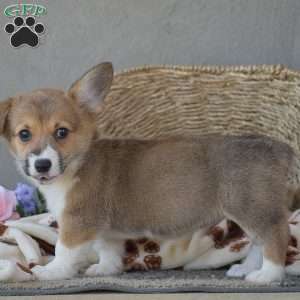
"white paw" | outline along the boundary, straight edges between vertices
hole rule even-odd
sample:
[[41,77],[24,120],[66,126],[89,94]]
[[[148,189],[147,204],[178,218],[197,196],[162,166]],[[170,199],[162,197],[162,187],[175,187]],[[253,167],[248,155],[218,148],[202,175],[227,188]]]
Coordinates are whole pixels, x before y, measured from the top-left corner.
[[31,270],[36,277],[40,280],[50,280],[55,279],[55,274],[49,271],[46,266],[35,266],[35,267],[31,269]]
[[278,269],[276,272],[264,269],[257,270],[252,272],[246,276],[246,281],[259,284],[269,284],[273,282],[279,282],[283,280],[284,276],[284,272],[283,267],[282,269]]
[[247,275],[254,270],[250,266],[243,264],[233,264],[226,273],[226,276],[231,277],[243,277]]
[[86,270],[85,275],[92,277],[109,275],[113,275],[121,273],[122,271],[121,267],[116,266],[112,264],[104,263],[100,263],[98,264],[94,264],[92,265]]
[[58,280],[71,278],[75,276],[76,272],[70,269],[62,267],[52,267],[50,262],[50,264],[45,266],[36,266],[33,268],[31,270],[37,279],[42,280]]

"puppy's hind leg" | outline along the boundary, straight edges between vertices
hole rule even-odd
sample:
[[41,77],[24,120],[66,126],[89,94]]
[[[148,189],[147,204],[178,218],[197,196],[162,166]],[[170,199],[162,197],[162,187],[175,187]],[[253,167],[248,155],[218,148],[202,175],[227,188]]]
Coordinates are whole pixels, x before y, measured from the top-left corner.
[[[269,193],[263,192],[250,194],[246,192],[237,193],[233,196],[239,197],[238,203],[236,199],[232,199],[224,208],[224,212],[226,216],[236,222],[248,235],[263,246],[263,258],[262,267],[258,270],[253,271],[246,276],[247,281],[264,284],[282,280],[285,272],[285,262],[289,236],[289,232],[287,212],[283,203],[285,199],[283,192],[275,189]],[[262,196],[268,196],[271,201],[266,200],[262,201],[257,199]]]
[[270,283],[274,281],[280,281],[284,278],[285,270],[285,262],[288,244],[289,234],[288,225],[287,221],[283,220],[278,220],[278,224],[272,226],[270,230],[267,229],[265,234],[261,235],[263,244],[263,261],[262,268],[258,270],[252,272],[246,276],[246,280],[251,282],[260,283]]
[[242,263],[232,265],[228,271],[227,270],[226,275],[229,277],[243,277],[247,275],[253,271],[260,269],[262,267],[263,259],[261,246],[256,245],[252,245],[247,256]]

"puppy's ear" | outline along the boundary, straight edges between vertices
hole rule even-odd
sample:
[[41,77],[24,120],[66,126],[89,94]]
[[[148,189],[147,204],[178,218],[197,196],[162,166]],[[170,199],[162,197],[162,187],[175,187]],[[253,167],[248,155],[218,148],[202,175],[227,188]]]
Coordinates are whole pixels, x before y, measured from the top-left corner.
[[4,135],[6,126],[7,124],[7,119],[11,104],[11,99],[10,99],[0,102],[0,136],[3,135]]
[[109,91],[112,83],[113,77],[113,65],[109,62],[104,62],[94,67],[87,72],[78,80],[72,85],[69,91],[70,95],[82,104],[94,111],[100,106],[105,97]]

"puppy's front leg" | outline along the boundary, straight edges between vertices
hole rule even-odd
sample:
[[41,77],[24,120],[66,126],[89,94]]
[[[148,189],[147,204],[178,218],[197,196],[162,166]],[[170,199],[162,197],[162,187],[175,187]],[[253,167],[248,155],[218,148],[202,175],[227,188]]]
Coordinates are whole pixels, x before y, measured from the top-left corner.
[[115,275],[114,274],[122,273],[123,269],[122,255],[124,251],[124,241],[120,240],[112,240],[100,238],[94,242],[94,250],[98,255],[99,259],[99,263],[91,266],[87,269],[86,274],[88,276]]
[[62,241],[58,240],[55,250],[55,259],[45,266],[35,266],[32,270],[37,279],[42,280],[58,280],[71,278],[75,276],[78,272],[81,267],[86,264],[87,257],[91,247],[91,242],[85,242],[84,244],[74,247],[70,248],[64,245]]

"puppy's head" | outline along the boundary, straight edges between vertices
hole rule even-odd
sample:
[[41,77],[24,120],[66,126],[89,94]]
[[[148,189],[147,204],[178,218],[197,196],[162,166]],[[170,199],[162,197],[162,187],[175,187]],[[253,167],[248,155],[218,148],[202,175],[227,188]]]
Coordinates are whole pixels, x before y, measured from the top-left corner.
[[96,116],[101,107],[101,103],[109,90],[113,79],[113,71],[111,63],[102,63],[89,71],[71,86],[68,92],[51,89],[43,89],[16,96],[0,103],[0,134],[8,140],[11,150],[15,157],[19,168],[29,177],[40,184],[48,184],[66,172],[75,172],[83,160],[96,134]]

